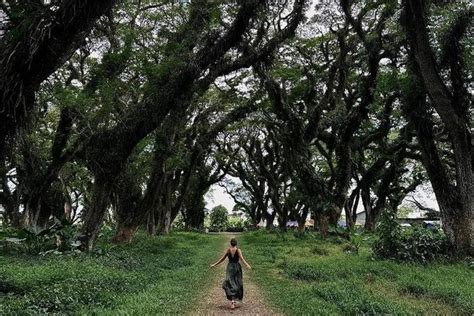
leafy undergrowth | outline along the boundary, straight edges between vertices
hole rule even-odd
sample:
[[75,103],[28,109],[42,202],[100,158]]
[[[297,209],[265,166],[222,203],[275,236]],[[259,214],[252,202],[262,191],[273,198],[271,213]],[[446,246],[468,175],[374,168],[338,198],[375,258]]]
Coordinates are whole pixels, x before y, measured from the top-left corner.
[[283,233],[259,231],[244,234],[240,238],[248,260],[254,266],[253,278],[260,286],[267,300],[288,315],[303,314],[429,314],[474,314],[474,270],[466,263],[435,262],[426,265],[402,263],[385,260],[374,260],[370,250],[371,236],[365,236],[359,250],[359,254],[345,252],[348,243],[340,239],[335,238],[322,241],[318,235],[310,233],[300,236],[290,232]]
[[67,256],[55,255],[39,256],[17,255],[0,255],[0,315],[11,314],[42,314],[47,313],[70,314],[140,314],[180,313],[190,308],[198,298],[196,289],[201,288],[208,278],[209,269],[204,269],[220,250],[222,245],[222,237],[191,233],[174,233],[166,237],[148,237],[140,233],[131,245],[114,246],[104,243],[94,253]]

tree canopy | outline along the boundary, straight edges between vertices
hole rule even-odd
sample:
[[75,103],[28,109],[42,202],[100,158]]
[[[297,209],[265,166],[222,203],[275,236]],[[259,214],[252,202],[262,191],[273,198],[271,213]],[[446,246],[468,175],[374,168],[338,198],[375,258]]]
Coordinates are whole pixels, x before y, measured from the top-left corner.
[[[421,185],[429,185],[438,204],[444,232],[456,255],[474,254],[474,208],[473,77],[473,6],[469,3],[405,0],[315,2],[307,0],[275,1],[244,0],[240,1],[99,1],[55,0],[44,1],[7,1],[0,3],[0,207],[3,225],[41,230],[51,226],[55,219],[71,221],[81,229],[77,239],[83,249],[91,249],[104,222],[116,227],[114,242],[130,242],[138,228],[143,227],[151,234],[167,233],[178,215],[183,217],[186,229],[203,229],[206,194],[214,184],[222,185],[255,227],[264,219],[270,229],[276,219],[280,228],[286,230],[288,221],[296,221],[302,230],[309,216],[324,237],[344,216],[348,227],[353,227],[360,207],[366,212],[365,230],[373,231],[382,214],[396,214],[405,199]],[[411,204],[423,210],[427,208],[419,202]]]

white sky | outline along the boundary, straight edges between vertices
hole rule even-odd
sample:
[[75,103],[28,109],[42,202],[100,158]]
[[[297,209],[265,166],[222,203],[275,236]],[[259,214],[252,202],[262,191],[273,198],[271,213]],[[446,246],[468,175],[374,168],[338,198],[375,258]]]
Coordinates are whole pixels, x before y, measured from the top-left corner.
[[211,209],[216,206],[218,205],[222,205],[226,207],[228,211],[231,211],[235,204],[234,200],[232,199],[230,195],[226,193],[224,188],[223,188],[218,185],[213,185],[208,193],[205,197],[206,204],[206,208]]
[[[211,209],[218,205],[222,205],[226,207],[229,212],[231,211],[235,204],[235,203],[228,193],[226,193],[225,189],[216,184],[212,186],[210,191],[206,194],[205,198],[206,204],[206,208]],[[439,209],[437,203],[435,196],[431,189],[429,184],[427,183],[421,186],[413,193],[408,196],[408,198],[415,197],[417,201],[421,202],[425,206],[435,209]],[[416,210],[416,207],[411,203],[404,201],[402,204],[410,207]],[[359,207],[359,211],[363,210],[362,204],[360,202]]]

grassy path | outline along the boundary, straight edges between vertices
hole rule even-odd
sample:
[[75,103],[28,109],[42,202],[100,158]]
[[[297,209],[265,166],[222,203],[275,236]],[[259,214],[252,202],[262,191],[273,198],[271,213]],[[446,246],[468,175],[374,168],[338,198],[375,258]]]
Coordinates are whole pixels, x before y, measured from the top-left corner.
[[[190,314],[211,315],[280,315],[274,310],[270,309],[264,301],[259,289],[253,280],[253,271],[244,270],[244,297],[243,302],[237,304],[236,309],[231,311],[229,302],[226,298],[224,290],[222,288],[222,283],[225,276],[225,272],[227,261],[213,269],[212,276],[207,287],[208,289],[201,301],[197,304],[196,308],[189,312]],[[222,247],[215,255],[214,261],[218,260],[228,246],[229,239],[235,236],[231,234],[222,234]],[[245,258],[249,261],[251,259]],[[242,251],[245,253],[245,249]]]

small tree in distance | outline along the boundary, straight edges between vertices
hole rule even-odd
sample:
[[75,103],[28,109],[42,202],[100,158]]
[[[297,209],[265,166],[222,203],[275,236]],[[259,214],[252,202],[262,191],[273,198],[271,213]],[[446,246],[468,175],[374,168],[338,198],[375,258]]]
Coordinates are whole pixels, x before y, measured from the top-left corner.
[[218,205],[213,208],[210,213],[210,230],[213,231],[225,231],[229,223],[228,220],[228,210],[222,205]]

